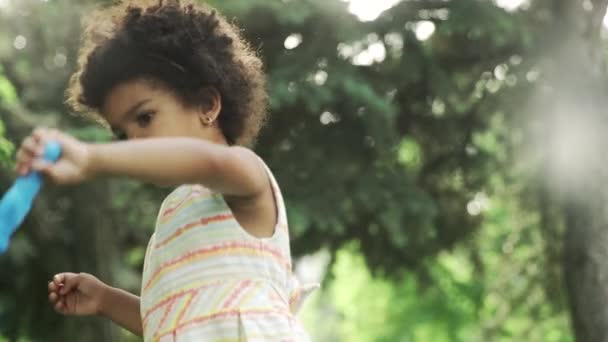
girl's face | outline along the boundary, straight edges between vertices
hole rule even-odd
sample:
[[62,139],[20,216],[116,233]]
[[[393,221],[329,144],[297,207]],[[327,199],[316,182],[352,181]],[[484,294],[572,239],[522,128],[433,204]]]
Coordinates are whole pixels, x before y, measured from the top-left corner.
[[128,139],[158,137],[187,137],[200,138],[221,143],[226,141],[217,123],[217,117],[221,109],[221,103],[218,96],[213,96],[212,100],[208,106],[184,106],[183,101],[165,88],[144,80],[135,80],[122,83],[114,87],[109,93],[105,100],[102,110],[103,115],[110,125],[117,138],[122,139]]

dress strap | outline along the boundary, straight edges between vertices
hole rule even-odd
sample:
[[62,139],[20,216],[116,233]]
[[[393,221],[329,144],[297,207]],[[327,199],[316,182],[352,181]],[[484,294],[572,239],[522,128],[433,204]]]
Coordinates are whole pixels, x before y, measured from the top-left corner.
[[287,218],[285,206],[283,197],[282,193],[274,176],[272,172],[265,162],[258,155],[258,158],[266,171],[268,177],[271,183],[273,194],[277,208],[278,214],[277,221],[278,225],[283,226],[287,226]]

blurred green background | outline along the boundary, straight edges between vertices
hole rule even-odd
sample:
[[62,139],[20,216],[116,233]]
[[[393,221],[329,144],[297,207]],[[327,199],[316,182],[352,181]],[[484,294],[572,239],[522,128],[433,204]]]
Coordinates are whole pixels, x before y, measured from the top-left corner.
[[[604,22],[607,0],[218,0],[209,2],[243,28],[246,36],[262,55],[269,75],[272,118],[255,148],[274,170],[286,197],[297,273],[303,281],[321,281],[323,286],[304,307],[301,317],[315,341],[607,341],[608,333],[608,202],[605,143],[608,37]],[[101,318],[65,318],[54,313],[47,302],[46,281],[60,271],[88,272],[113,285],[138,293],[144,251],[164,191],[123,179],[105,179],[74,187],[46,187],[29,218],[14,238],[9,253],[0,257],[0,341],[138,341]],[[99,0],[0,0],[0,191],[6,191],[14,179],[12,168],[16,146],[35,125],[58,127],[89,141],[109,141],[109,133],[87,120],[69,114],[63,103],[63,93],[75,62],[81,20]]]

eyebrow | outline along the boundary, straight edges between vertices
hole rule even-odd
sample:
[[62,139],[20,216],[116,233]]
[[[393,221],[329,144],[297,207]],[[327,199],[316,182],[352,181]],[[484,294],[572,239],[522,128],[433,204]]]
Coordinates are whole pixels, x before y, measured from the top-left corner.
[[[132,116],[146,104],[152,100],[150,99],[145,99],[138,102],[120,116],[123,120],[124,121]],[[119,129],[112,125],[111,129],[114,134],[119,131]]]

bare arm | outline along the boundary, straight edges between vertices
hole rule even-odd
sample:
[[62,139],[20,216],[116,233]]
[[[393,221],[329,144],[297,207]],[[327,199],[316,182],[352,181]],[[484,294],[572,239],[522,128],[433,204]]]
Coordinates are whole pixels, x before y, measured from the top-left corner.
[[49,299],[54,309],[61,314],[78,316],[93,315],[101,315],[110,319],[119,325],[139,336],[142,336],[142,326],[140,314],[140,302],[139,298],[125,291],[109,286],[90,274],[65,272],[55,275],[48,285]]
[[229,195],[248,197],[258,194],[263,191],[267,182],[265,173],[255,154],[246,148],[238,147],[231,147],[210,143],[199,139],[185,138],[154,138],[106,144],[91,145],[91,168],[94,174],[109,175],[122,175],[156,183],[171,185],[177,184],[200,183],[216,191]]
[[[194,184],[202,184],[215,191],[235,197],[255,197],[265,190],[268,183],[266,173],[257,157],[252,151],[242,147],[232,147],[212,143],[201,139],[176,137],[142,139],[102,144],[87,144],[56,130],[37,129],[23,144],[18,154],[17,169],[20,174],[25,175],[32,169],[43,172],[59,184],[78,183],[92,177],[101,175],[118,176],[125,176],[163,185]],[[62,146],[62,158],[54,164],[49,164],[38,158],[43,152],[45,143],[51,140],[59,141]]]
[[143,336],[142,320],[140,312],[140,298],[130,293],[120,289],[112,287],[107,287],[102,296],[99,308],[99,313],[113,321],[115,323],[128,330],[138,336]]

